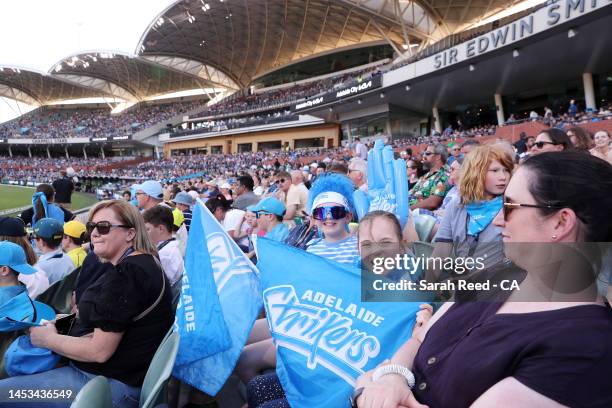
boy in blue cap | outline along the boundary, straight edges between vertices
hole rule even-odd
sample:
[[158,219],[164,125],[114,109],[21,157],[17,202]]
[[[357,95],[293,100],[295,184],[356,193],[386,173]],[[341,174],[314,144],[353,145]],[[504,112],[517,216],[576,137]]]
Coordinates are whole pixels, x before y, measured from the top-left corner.
[[276,241],[283,242],[289,234],[288,227],[282,222],[286,209],[284,204],[279,200],[273,197],[269,197],[246,209],[255,213],[258,221],[258,225],[260,229],[266,232],[265,237]]
[[27,263],[25,252],[19,245],[6,241],[0,241],[0,332],[14,331],[39,323],[41,319],[50,320],[54,320],[56,314],[47,306],[38,302],[32,302],[27,295],[26,287],[18,281],[18,274],[33,274],[38,271]]
[[51,218],[43,218],[37,222],[33,230],[34,239],[37,247],[41,253],[36,266],[43,270],[47,275],[50,285],[62,279],[76,268],[68,255],[63,253],[61,246],[64,233],[62,224],[56,220]]

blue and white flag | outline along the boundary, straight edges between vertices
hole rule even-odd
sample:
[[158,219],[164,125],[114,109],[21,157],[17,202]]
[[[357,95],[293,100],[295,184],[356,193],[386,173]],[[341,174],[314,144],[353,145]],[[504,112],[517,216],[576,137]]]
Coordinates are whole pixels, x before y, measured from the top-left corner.
[[182,288],[176,313],[175,331],[181,336],[174,371],[175,376],[196,387],[201,375],[196,368],[204,358],[230,348],[231,340],[221,307],[213,277],[211,260],[208,252],[203,220],[204,216],[202,208],[196,207],[193,213],[192,225],[185,255],[185,271],[182,281]]
[[359,269],[334,262],[289,246],[263,238],[258,240],[257,251],[263,291],[263,299],[271,332],[277,346],[277,365],[276,370],[290,405],[294,408],[327,407],[349,407],[348,399],[359,376],[375,367],[394,353],[411,335],[419,303],[395,302],[361,302],[361,275]]
[[204,205],[202,201],[198,199],[193,212],[192,229],[198,213],[198,225],[201,225],[205,234],[200,244],[192,246],[193,233],[190,229],[186,258],[190,257],[190,249],[196,251],[195,255],[200,263],[209,258],[210,267],[203,272],[213,279],[226,326],[229,332],[230,346],[222,351],[184,367],[175,368],[175,374],[182,374],[189,379],[180,378],[204,392],[211,395],[216,395],[232,372],[236,364],[257,316],[261,310],[262,304],[260,283],[257,269]]

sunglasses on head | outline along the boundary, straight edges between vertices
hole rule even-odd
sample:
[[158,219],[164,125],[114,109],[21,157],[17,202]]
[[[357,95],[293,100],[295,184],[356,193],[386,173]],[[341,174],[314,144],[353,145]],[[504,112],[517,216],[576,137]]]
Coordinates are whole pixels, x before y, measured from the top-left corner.
[[314,219],[318,220],[323,221],[327,219],[328,215],[330,215],[332,219],[337,220],[345,218],[348,213],[347,209],[342,206],[332,206],[328,207],[318,207],[313,210],[312,215]]
[[537,149],[542,149],[546,144],[557,145],[557,143],[551,142],[539,141],[541,142],[535,142],[533,145],[533,146],[539,148]]
[[132,226],[121,224],[112,224],[108,221],[101,221],[97,223],[91,222],[86,222],[86,231],[91,235],[96,228],[100,235],[105,235],[109,234],[110,230],[113,228],[133,228]]

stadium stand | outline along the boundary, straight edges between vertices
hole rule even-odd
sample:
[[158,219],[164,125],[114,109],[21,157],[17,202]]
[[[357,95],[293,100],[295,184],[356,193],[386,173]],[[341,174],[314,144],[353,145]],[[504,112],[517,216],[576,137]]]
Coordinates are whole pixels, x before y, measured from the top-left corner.
[[[64,200],[54,200],[54,190],[83,191],[100,203],[55,234],[89,252],[75,280],[61,281],[63,307],[79,312],[65,335],[47,326],[29,328],[30,342],[69,359],[70,365],[0,378],[0,390],[67,385],[76,391],[104,383],[104,395],[98,402],[129,408],[140,406],[244,408],[331,407],[384,407],[421,406],[443,407],[496,406],[502,401],[528,406],[612,406],[612,362],[610,221],[612,162],[612,4],[574,0],[465,2],[457,0],[415,1],[361,0],[211,1],[179,0],[160,12],[143,33],[134,56],[91,51],[62,59],[44,75],[0,69],[0,87],[41,107],[0,125],[0,184],[29,186],[18,223],[0,218],[0,235],[21,247],[27,259],[16,266],[24,286],[2,265],[2,284],[15,283],[26,294],[45,281],[40,264],[64,255],[48,253],[40,215],[72,218]],[[114,115],[105,105],[55,105],[59,100],[92,95],[119,98],[134,106]],[[408,260],[444,259],[455,262],[450,267],[376,268],[378,262],[402,258]],[[206,92],[193,100],[166,102],[159,95],[195,87]],[[171,285],[163,269],[169,262],[184,265],[184,277]],[[0,259],[22,258],[18,248],[2,243]],[[485,261],[485,267],[456,269],[468,259]],[[422,292],[410,289],[416,282],[440,285]],[[0,314],[4,327],[25,323]],[[285,83],[273,75],[291,67],[282,78],[301,79]],[[370,288],[369,275],[388,289]],[[460,280],[477,289],[454,290]],[[86,82],[92,78],[105,83],[97,89]],[[25,239],[27,223],[34,229]]]

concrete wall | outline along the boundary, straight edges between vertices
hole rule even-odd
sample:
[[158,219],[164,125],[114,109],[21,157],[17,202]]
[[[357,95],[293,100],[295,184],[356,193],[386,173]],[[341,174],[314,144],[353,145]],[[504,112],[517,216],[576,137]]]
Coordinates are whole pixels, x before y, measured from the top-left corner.
[[172,150],[186,149],[205,148],[210,152],[212,146],[222,146],[222,153],[237,153],[237,144],[252,143],[253,151],[257,151],[259,142],[281,141],[281,145],[284,146],[288,143],[290,148],[294,149],[294,141],[298,139],[311,139],[323,137],[325,141],[324,146],[329,148],[338,146],[339,140],[339,124],[325,124],[313,126],[281,129],[275,130],[247,133],[243,133],[236,135],[228,135],[191,140],[173,142],[169,142],[164,145],[164,156],[169,157]]

